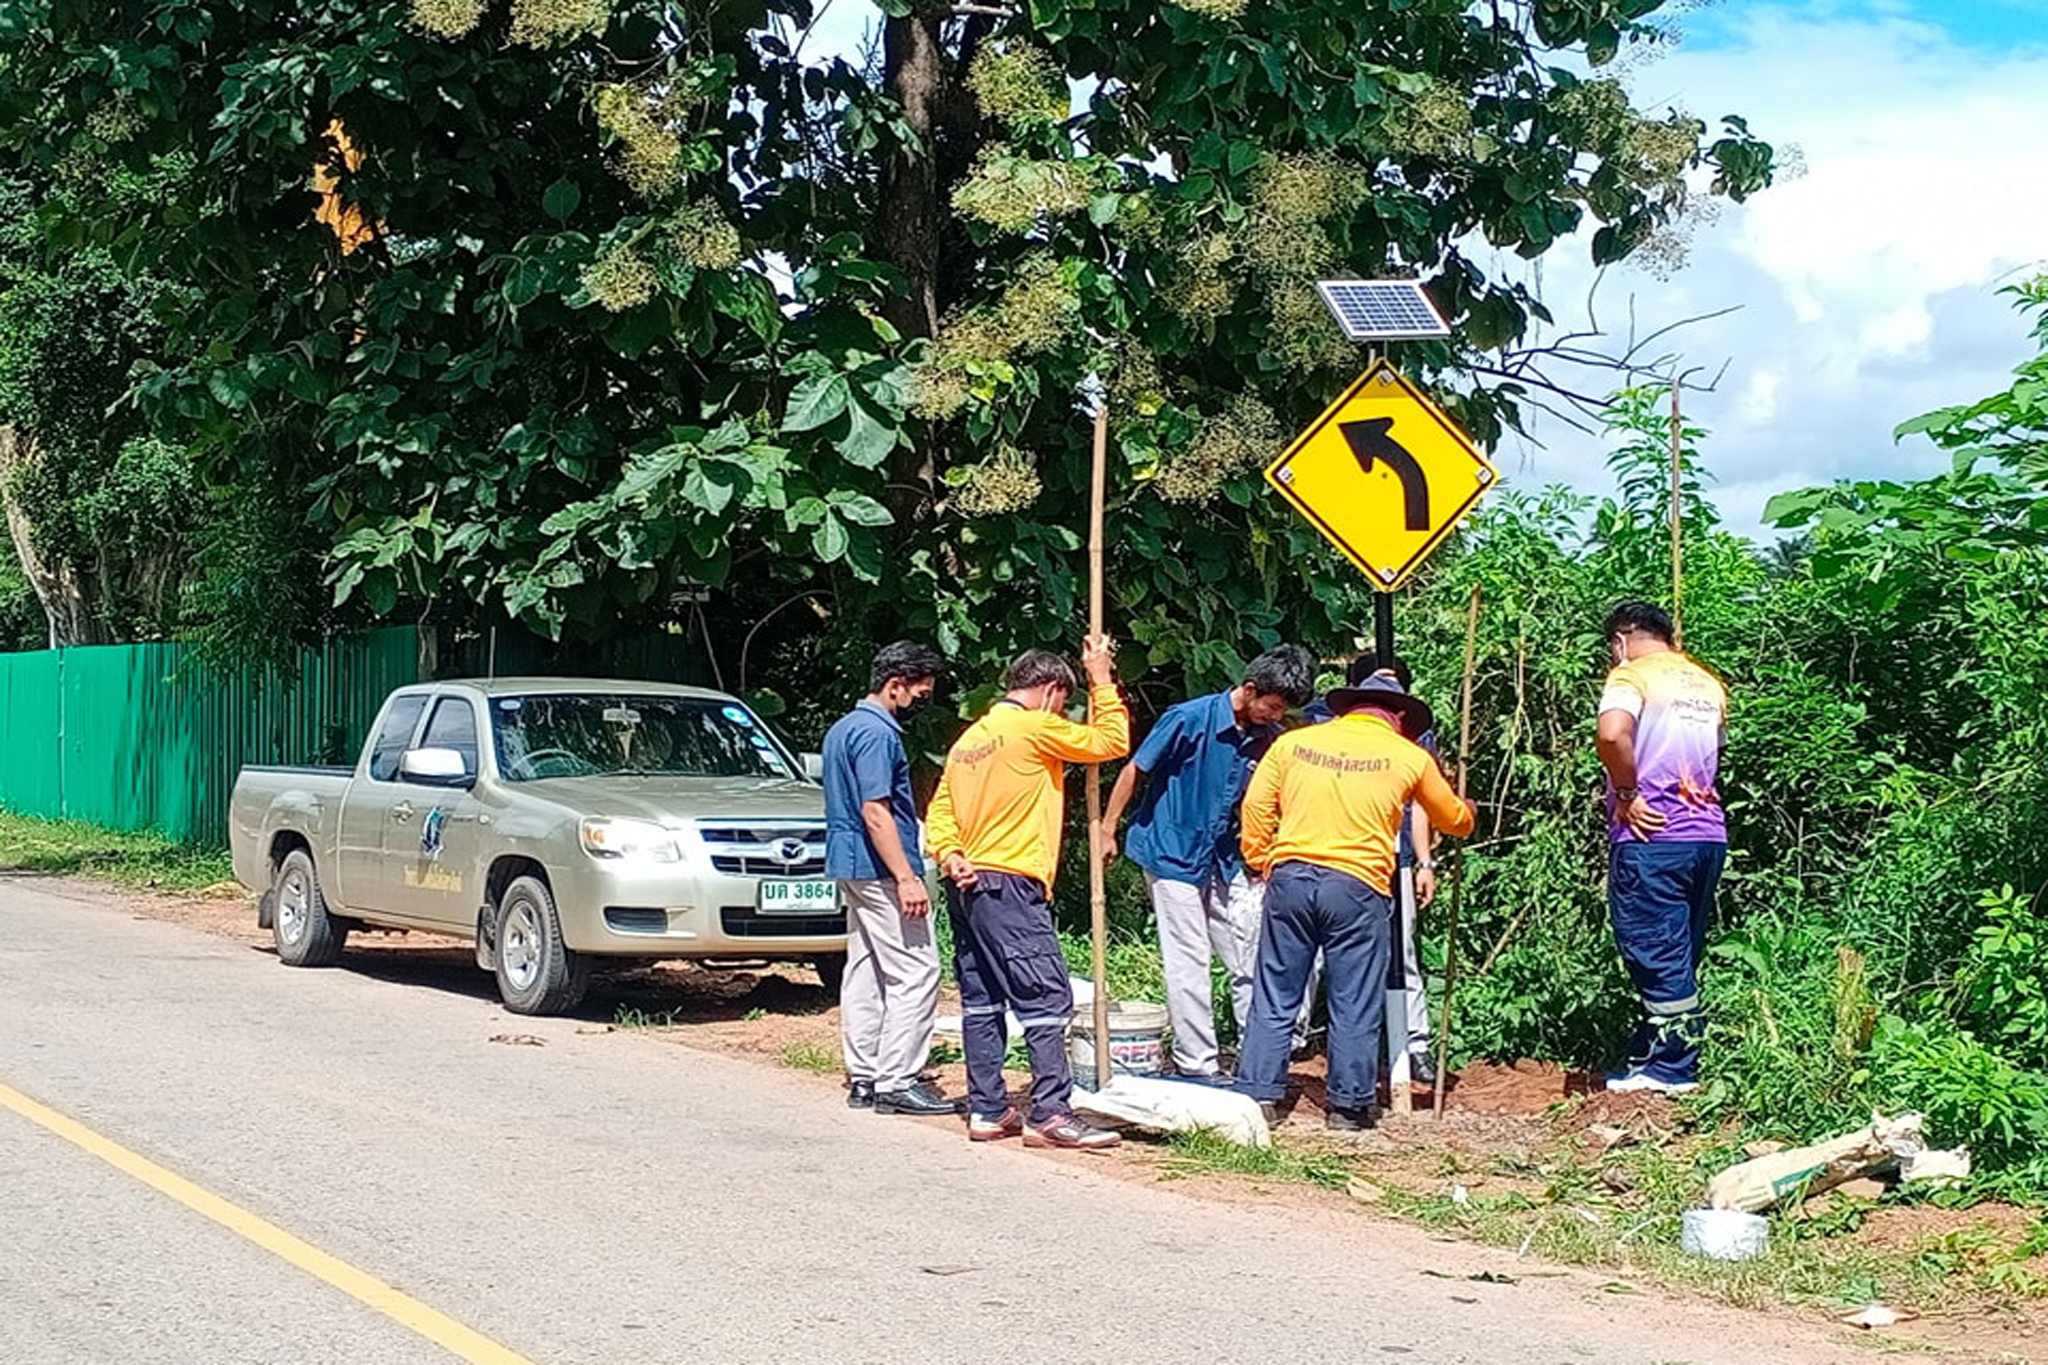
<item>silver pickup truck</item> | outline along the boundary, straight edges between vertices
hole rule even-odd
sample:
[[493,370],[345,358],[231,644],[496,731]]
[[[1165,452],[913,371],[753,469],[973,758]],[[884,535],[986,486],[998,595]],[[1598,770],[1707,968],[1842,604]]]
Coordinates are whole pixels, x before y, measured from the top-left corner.
[[664,684],[559,679],[442,682],[402,688],[388,697],[355,768],[246,767],[232,791],[230,841],[236,878],[259,894],[259,924],[272,930],[281,961],[298,967],[335,964],[351,929],[371,925],[473,938],[479,967],[494,971],[506,1008],[524,1014],[566,1013],[583,999],[594,959],[810,960],[833,992],[844,964],[847,924],[833,884],[824,879],[823,795],[800,761],[738,698]]

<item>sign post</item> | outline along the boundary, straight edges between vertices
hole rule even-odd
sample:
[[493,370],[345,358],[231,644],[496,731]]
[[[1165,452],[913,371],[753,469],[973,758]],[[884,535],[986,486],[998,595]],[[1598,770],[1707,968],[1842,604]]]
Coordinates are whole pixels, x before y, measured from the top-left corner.
[[[1499,477],[1496,467],[1428,396],[1382,359],[1375,359],[1365,373],[1315,420],[1265,471],[1267,482],[1367,576],[1374,588],[1374,645],[1378,667],[1388,667],[1394,659],[1393,595],[1446,539]],[[1461,737],[1459,779],[1462,796],[1469,743],[1472,655],[1478,600],[1475,588],[1467,643],[1464,733]],[[1443,1059],[1447,1054],[1450,1014],[1448,976],[1436,1082],[1438,1115],[1443,1109]],[[1406,1086],[1395,1085],[1395,1110],[1406,1112],[1412,1102]],[[1454,934],[1460,881],[1454,867],[1450,932]]]

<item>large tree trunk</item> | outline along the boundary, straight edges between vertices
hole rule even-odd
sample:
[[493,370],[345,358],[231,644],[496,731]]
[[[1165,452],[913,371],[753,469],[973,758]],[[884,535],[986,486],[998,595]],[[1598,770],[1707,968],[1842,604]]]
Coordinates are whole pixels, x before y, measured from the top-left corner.
[[[979,143],[978,113],[953,68],[963,66],[991,28],[993,20],[980,14],[961,21],[957,53],[948,55],[944,27],[951,18],[950,4],[922,0],[912,14],[888,19],[883,34],[884,81],[900,104],[917,144],[902,149],[883,166],[876,241],[882,255],[900,270],[908,287],[884,308],[888,320],[906,337],[934,337],[957,290],[948,290],[946,275],[951,193],[971,167]],[[937,496],[940,471],[935,450],[924,446],[899,449],[891,460],[889,501],[902,535],[927,516]],[[960,269],[956,240],[954,270]]]
[[109,642],[110,637],[93,609],[90,594],[71,563],[61,559],[46,559],[36,548],[32,521],[13,493],[16,476],[40,457],[33,435],[8,425],[0,425],[0,508],[4,508],[8,531],[22,569],[48,619],[50,644],[53,648]]
[[902,106],[905,122],[916,137],[917,145],[900,149],[883,167],[878,239],[888,259],[903,273],[909,288],[888,306],[889,319],[905,336],[933,336],[940,320],[937,272],[942,225],[937,153],[937,131],[947,78],[942,40],[943,14],[926,4],[908,16],[888,18],[884,31],[885,82]]

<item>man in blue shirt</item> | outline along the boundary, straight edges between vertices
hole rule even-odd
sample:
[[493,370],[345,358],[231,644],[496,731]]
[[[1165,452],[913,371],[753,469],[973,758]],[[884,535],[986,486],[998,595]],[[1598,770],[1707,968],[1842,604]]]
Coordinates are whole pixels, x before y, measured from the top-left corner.
[[870,694],[829,730],[822,751],[827,814],[826,875],[837,880],[848,917],[848,957],[841,993],[843,1055],[849,1078],[849,1106],[887,1114],[939,1115],[956,1113],[955,1104],[919,1078],[930,1051],[939,992],[940,972],[901,721],[928,705],[944,663],[932,649],[908,641],[883,647],[871,667]]
[[1260,927],[1261,885],[1246,874],[1239,849],[1238,809],[1251,772],[1279,732],[1279,722],[1313,695],[1314,661],[1305,649],[1283,645],[1252,661],[1237,688],[1170,707],[1159,719],[1113,788],[1103,820],[1105,850],[1114,857],[1118,823],[1137,795],[1127,854],[1146,871],[1158,925],[1175,1067],[1181,1075],[1222,1084],[1211,985],[1211,955],[1222,962],[1230,981],[1233,1010],[1241,1031],[1249,1017]]

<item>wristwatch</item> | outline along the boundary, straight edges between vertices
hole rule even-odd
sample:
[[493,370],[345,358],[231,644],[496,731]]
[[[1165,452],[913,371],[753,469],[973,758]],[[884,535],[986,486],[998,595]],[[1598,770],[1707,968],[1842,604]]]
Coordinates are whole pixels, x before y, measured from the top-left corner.
[[1635,787],[1628,788],[1617,788],[1614,795],[1618,806],[1625,806],[1632,804],[1640,794],[1639,789]]
[[1417,871],[1433,871],[1437,870],[1439,865],[1435,859],[1420,859],[1414,865]]

